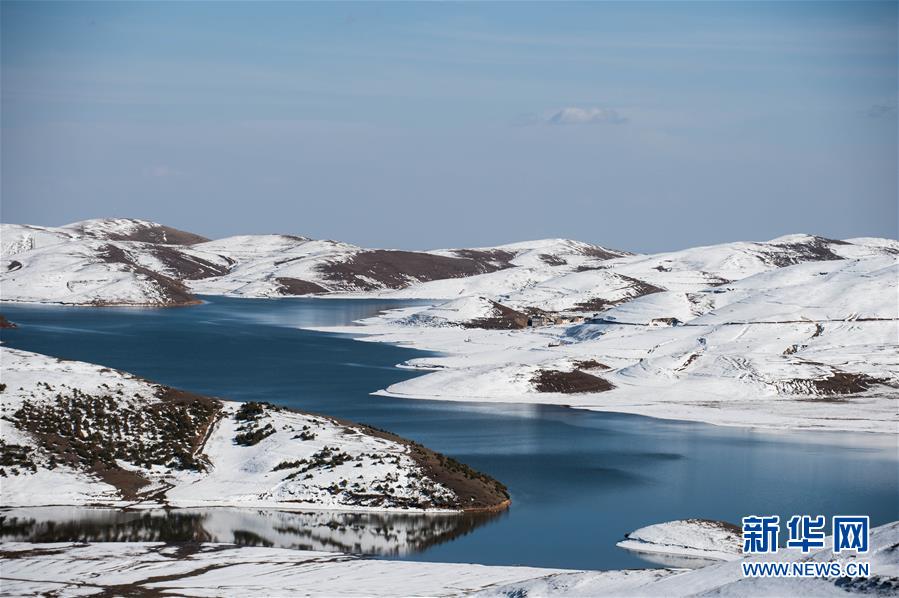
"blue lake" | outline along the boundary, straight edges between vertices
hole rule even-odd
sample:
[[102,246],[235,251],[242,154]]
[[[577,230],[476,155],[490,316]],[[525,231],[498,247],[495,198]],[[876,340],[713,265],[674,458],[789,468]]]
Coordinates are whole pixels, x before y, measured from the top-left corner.
[[[869,514],[874,525],[899,519],[899,458],[895,439],[862,434],[764,432],[527,404],[497,405],[410,400],[373,396],[369,393],[418,374],[394,365],[424,354],[407,348],[355,341],[347,336],[302,330],[298,327],[343,324],[404,303],[373,300],[257,300],[210,298],[203,306],[172,309],[70,308],[3,304],[1,312],[20,327],[1,332],[7,346],[106,365],[187,390],[235,400],[260,400],[363,422],[406,436],[491,474],[509,486],[514,504],[505,514],[468,524],[391,558],[595,569],[645,567],[648,562],[614,546],[626,532],[651,523],[693,517],[738,521],[747,514],[780,514],[783,520],[793,514]],[[413,516],[410,526],[433,525]],[[254,517],[272,517],[259,511]]]

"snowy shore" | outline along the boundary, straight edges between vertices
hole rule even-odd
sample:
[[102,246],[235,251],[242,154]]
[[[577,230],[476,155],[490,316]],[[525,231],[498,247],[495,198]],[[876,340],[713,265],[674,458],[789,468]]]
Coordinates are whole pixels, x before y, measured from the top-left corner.
[[660,291],[612,307],[583,322],[514,329],[485,329],[467,324],[490,316],[490,303],[475,297],[389,311],[355,326],[321,329],[350,334],[361,340],[392,343],[440,353],[403,364],[430,372],[380,390],[378,394],[407,398],[464,401],[551,404],[672,419],[757,428],[899,433],[899,318],[896,301],[899,264],[893,256],[800,263],[754,274],[727,286],[697,288],[694,292]]
[[[344,554],[216,544],[106,543],[87,544],[63,543],[54,544],[0,543],[0,594],[7,596],[38,596],[51,592],[56,596],[171,594],[183,596],[272,596],[295,595],[318,596],[655,596],[845,596],[850,593],[893,595],[899,588],[899,551],[894,550],[899,538],[899,522],[872,529],[870,553],[861,557],[834,555],[828,542],[826,548],[804,555],[797,549],[781,549],[779,555],[732,560],[694,570],[666,569],[579,571],[517,567],[393,561],[370,559]],[[819,563],[869,561],[872,575],[866,578],[744,578],[741,563],[771,561]]]

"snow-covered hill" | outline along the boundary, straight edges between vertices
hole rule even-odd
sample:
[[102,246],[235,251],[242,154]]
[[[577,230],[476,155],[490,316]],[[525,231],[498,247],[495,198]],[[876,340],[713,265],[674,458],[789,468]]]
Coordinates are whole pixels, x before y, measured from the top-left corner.
[[[333,293],[358,294],[382,293],[434,281],[444,282],[490,275],[502,271],[515,278],[528,271],[541,278],[625,254],[574,241],[550,240],[486,248],[422,252],[363,248],[335,241],[316,240],[294,235],[244,235],[211,241],[194,234],[147,221],[128,219],[88,220],[56,228],[6,224],[0,230],[1,259],[0,272],[0,296],[1,300],[82,305],[185,305],[196,301],[193,294],[229,295],[251,297],[275,297]],[[508,275],[495,277],[493,290],[509,288]]]
[[[866,240],[860,245],[832,244],[832,249],[853,257],[803,261],[807,252],[794,249],[798,239],[790,238],[791,264],[780,266],[759,256],[770,255],[754,246],[749,254],[744,247],[713,248],[720,255],[698,266],[689,260],[655,259],[650,263],[665,263],[670,272],[657,272],[650,285],[662,285],[673,272],[691,272],[689,278],[703,281],[691,286],[680,276],[674,291],[661,288],[628,299],[620,284],[634,272],[633,264],[650,260],[643,255],[606,261],[607,268],[564,275],[508,295],[465,297],[431,307],[404,308],[366,321],[366,339],[402,343],[443,354],[413,361],[408,365],[437,371],[386,388],[386,394],[415,398],[548,403],[723,424],[799,428],[847,429],[899,433],[899,270],[894,242]],[[589,284],[598,284],[609,306],[580,322],[504,331],[472,329],[485,307],[500,302],[508,309],[551,311],[562,299],[596,296],[599,291],[581,292]],[[740,255],[748,274],[736,281],[734,267],[727,270],[728,282],[711,285],[697,273],[725,253]],[[570,284],[584,276],[590,276],[590,283]],[[616,274],[623,263],[631,274]],[[803,238],[819,248],[819,239]]]
[[729,424],[897,432],[896,400],[899,389],[899,240],[864,238],[841,241],[806,235],[792,235],[765,242],[736,242],[652,255],[635,255],[565,239],[551,239],[490,247],[419,252],[371,249],[289,235],[241,236],[212,241],[141,220],[87,221],[58,228],[3,225],[0,294],[3,300],[105,305],[179,305],[194,302],[196,294],[274,297],[305,294],[430,299],[434,304],[387,313],[366,324],[376,340],[405,343],[443,353],[408,365],[440,370],[385,389],[396,396],[456,400],[531,401]]
[[0,475],[3,479],[0,492],[4,506],[104,504],[114,506],[229,506],[367,510],[488,510],[502,508],[508,500],[501,484],[456,462],[393,435],[361,425],[257,403],[234,403],[190,394],[87,363],[59,360],[2,346],[3,385],[0,389]]

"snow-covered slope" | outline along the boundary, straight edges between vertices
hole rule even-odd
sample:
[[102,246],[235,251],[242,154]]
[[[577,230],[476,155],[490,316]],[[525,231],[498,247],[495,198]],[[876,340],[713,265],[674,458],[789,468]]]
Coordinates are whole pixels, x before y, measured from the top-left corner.
[[256,297],[275,297],[331,293],[358,294],[381,293],[436,281],[453,286],[452,281],[485,276],[502,271],[510,274],[494,278],[485,290],[492,292],[510,288],[508,279],[536,280],[625,254],[570,240],[547,240],[489,248],[444,250],[423,252],[363,248],[344,243],[289,235],[245,235],[210,241],[197,235],[150,222],[131,219],[105,219],[79,222],[57,228],[6,224],[0,230],[3,263],[0,270],[1,300],[86,305],[183,305],[196,301],[191,293]]
[[128,219],[86,220],[57,228],[0,224],[0,243],[2,247],[0,271],[0,300],[81,305],[183,305],[197,302],[182,282],[193,278],[224,274],[231,265],[225,257],[195,251],[190,245],[207,240],[203,237],[147,221]]
[[[486,305],[490,297],[460,298],[442,305],[402,309],[364,322],[367,339],[408,344],[444,354],[412,361],[409,365],[438,371],[386,388],[386,394],[413,398],[548,403],[724,424],[769,427],[847,429],[899,433],[899,415],[895,407],[899,392],[899,264],[886,241],[852,249],[857,258],[804,262],[765,269],[728,283],[685,290],[660,290],[618,303],[582,323],[503,331],[471,329],[480,312],[459,307]],[[514,307],[522,305],[521,296],[542,297],[537,303],[547,306],[547,282],[508,297],[495,297]],[[560,280],[592,274],[597,281],[616,280],[610,268],[564,276]],[[437,317],[454,326],[433,327]],[[848,245],[835,244],[835,250],[848,251]]]
[[106,504],[116,506],[223,506],[395,510],[488,510],[505,507],[507,496],[501,484],[464,466],[396,436],[360,425],[257,403],[233,403],[190,394],[87,363],[59,360],[2,346],[3,386],[1,390],[0,448],[2,459],[0,495],[4,506]]
[[[894,522],[872,530],[868,555],[834,555],[830,546],[804,556],[798,549],[781,549],[778,555],[764,557],[754,556],[692,570],[664,569],[581,571],[520,567],[379,560],[343,554],[217,544],[169,545],[158,543],[33,544],[8,542],[0,545],[5,559],[0,576],[5,594],[32,597],[52,592],[56,596],[173,594],[183,596],[262,596],[279,595],[330,596],[467,596],[501,597],[554,596],[748,596],[771,597],[800,596],[895,595],[899,576],[899,523]],[[742,563],[772,561],[822,563],[868,561],[872,572],[869,577],[765,578],[743,576]]]

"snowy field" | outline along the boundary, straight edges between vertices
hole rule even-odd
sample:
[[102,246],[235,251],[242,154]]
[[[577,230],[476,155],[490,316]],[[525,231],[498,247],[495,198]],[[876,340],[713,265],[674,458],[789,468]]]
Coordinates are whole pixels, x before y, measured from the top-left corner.
[[230,596],[272,596],[295,595],[318,596],[485,596],[508,597],[543,596],[799,596],[894,595],[899,588],[899,522],[872,529],[870,554],[859,556],[834,555],[830,547],[804,554],[795,549],[783,549],[774,557],[749,557],[749,561],[777,560],[787,562],[869,561],[872,570],[869,578],[762,579],[742,577],[741,558],[693,570],[664,568],[596,572],[457,564],[386,561],[341,554],[215,544],[171,545],[156,543],[37,544],[9,543],[1,544],[0,593],[5,596],[57,596],[126,595]]

